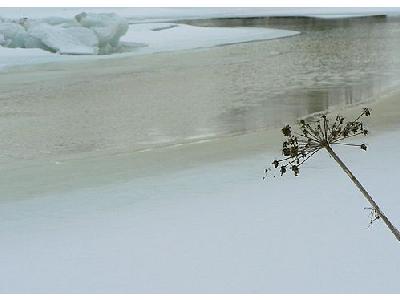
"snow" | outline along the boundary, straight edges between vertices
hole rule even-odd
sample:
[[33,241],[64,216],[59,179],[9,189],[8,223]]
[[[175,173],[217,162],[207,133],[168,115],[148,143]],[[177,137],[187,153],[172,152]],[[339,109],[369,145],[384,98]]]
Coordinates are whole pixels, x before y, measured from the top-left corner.
[[38,63],[45,63],[52,60],[56,56],[52,53],[39,49],[10,48],[0,47],[0,70],[11,66],[28,65]]
[[130,25],[130,29],[126,35],[122,37],[121,42],[125,42],[129,43],[134,42],[142,43],[148,46],[139,48],[133,51],[136,53],[149,53],[167,51],[173,51],[211,47],[227,44],[237,43],[288,37],[299,34],[299,31],[280,30],[276,29],[258,28],[235,28],[199,27],[181,24],[165,23],[144,23]]
[[[368,228],[367,202],[334,161],[324,151],[305,164],[299,177],[284,176],[262,181],[264,167],[279,155],[279,141],[274,133],[261,131],[252,134],[165,148],[125,154],[108,153],[88,158],[83,155],[68,159],[53,158],[33,160],[3,161],[0,167],[2,172],[0,211],[0,293],[288,293],[399,293],[400,261],[398,243],[381,221]],[[380,124],[384,130],[364,139],[370,149],[366,152],[338,146],[335,150],[366,188],[396,226],[400,227],[400,208],[396,162],[400,160],[398,94],[389,108],[381,110]],[[127,35],[122,38],[123,43],[141,42],[149,45],[138,49],[135,53],[181,50],[215,46],[228,43],[289,36],[298,33],[256,28],[204,28],[161,22],[157,23],[131,24]],[[55,61],[70,61],[76,57],[58,55],[44,50],[0,47],[0,66]],[[37,38],[46,42],[49,47],[58,48],[57,34],[45,27]],[[18,26],[5,25],[0,38],[1,43],[22,32]],[[53,17],[39,23],[62,32],[65,14],[60,18]],[[109,40],[118,30],[104,30],[96,25],[95,34]],[[77,42],[70,38],[71,47],[58,47],[59,51],[71,52]],[[52,98],[44,85],[36,85],[37,89],[43,90],[43,97]],[[6,123],[18,122],[14,118],[4,119]],[[49,106],[48,110],[51,114],[57,106]],[[32,124],[27,110],[27,124]],[[45,16],[48,10],[37,12]],[[48,77],[57,73],[46,72]],[[378,103],[375,108],[386,106]]]
[[[260,139],[252,140],[244,154],[236,158],[197,163],[203,155],[215,156],[215,152],[206,152],[193,157],[193,146],[189,146],[130,155],[59,161],[50,167],[49,162],[21,169],[18,178],[32,178],[33,174],[43,174],[32,183],[12,181],[14,188],[3,186],[2,190],[22,188],[29,194],[17,201],[9,193],[0,204],[0,236],[2,243],[0,250],[0,292],[83,293],[356,293],[399,293],[400,259],[398,252],[398,242],[381,221],[368,228],[368,213],[363,209],[369,205],[361,194],[327,153],[321,152],[305,165],[299,177],[285,176],[262,181],[263,168],[280,153],[273,146],[280,142],[266,132],[264,147],[258,147],[257,153],[250,154]],[[397,199],[397,170],[381,163],[382,157],[390,157],[392,161],[399,161],[398,142],[398,127],[362,140],[368,143],[369,150],[364,152],[351,147],[337,146],[335,150],[365,186],[393,222],[400,227],[400,205]],[[227,148],[221,150],[226,158],[237,150],[228,143]],[[171,170],[168,166],[170,161],[178,161],[181,169]],[[216,151],[215,145],[211,142],[202,145],[209,151]],[[49,191],[48,187],[59,189],[48,194],[37,194],[38,190]],[[233,142],[245,149],[241,136]],[[74,188],[73,180],[77,180],[85,187]],[[138,161],[146,161],[144,169],[138,169]]]

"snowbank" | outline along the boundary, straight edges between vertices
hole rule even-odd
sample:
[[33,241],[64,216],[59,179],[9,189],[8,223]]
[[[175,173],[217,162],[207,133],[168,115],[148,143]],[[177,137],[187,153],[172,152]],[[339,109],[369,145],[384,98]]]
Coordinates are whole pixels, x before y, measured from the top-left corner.
[[0,45],[4,47],[13,48],[39,48],[48,51],[63,54],[84,54],[89,55],[113,53],[118,50],[120,37],[126,33],[128,29],[128,22],[123,18],[112,13],[108,14],[96,14],[83,12],[83,13],[76,15],[74,19],[69,19],[58,17],[54,17],[35,20],[31,20],[24,18],[17,20],[1,20],[0,27]]

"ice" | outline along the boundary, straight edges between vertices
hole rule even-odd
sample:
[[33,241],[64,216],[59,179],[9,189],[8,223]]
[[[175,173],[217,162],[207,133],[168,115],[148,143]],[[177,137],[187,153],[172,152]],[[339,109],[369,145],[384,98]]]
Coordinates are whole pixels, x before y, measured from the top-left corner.
[[108,14],[96,14],[83,12],[70,19],[59,17],[48,17],[43,19],[33,20],[25,18],[0,23],[0,45],[4,47],[17,48],[40,48],[45,50],[62,54],[83,54],[87,55],[104,54],[108,54],[118,50],[120,37],[126,33],[128,29],[128,22],[123,18],[112,13]]
[[[44,23],[31,27],[28,32],[32,37],[36,38],[45,45],[45,50],[49,49],[50,51],[57,52],[61,54],[98,54],[99,50],[98,46],[99,44],[98,39],[94,32],[89,29],[82,27],[63,27],[62,24],[54,26]],[[40,46],[40,44],[36,44],[32,46]],[[31,47],[35,49],[40,47]]]
[[23,26],[20,25],[20,24],[8,22],[2,22],[4,23],[0,23],[0,33],[3,37],[0,41],[0,45],[7,47],[13,48],[18,47],[24,47],[23,37],[26,32]]
[[[290,31],[279,31],[272,28],[203,28],[176,24],[176,20],[185,19],[223,17],[237,17],[297,15],[315,16],[319,18],[348,17],[379,14],[396,15],[400,12],[400,8],[85,8],[85,13],[82,13],[82,8],[0,8],[0,46],[15,48],[35,48],[42,49],[50,53],[71,54],[109,54],[132,51],[131,54],[138,54],[192,49],[289,36],[295,33]],[[2,51],[7,56],[0,56],[0,66],[5,67],[26,63],[33,64],[45,62],[56,62],[79,59],[74,56],[47,55],[36,55],[37,52],[23,51],[17,51],[15,56],[21,59],[8,60],[10,52]],[[92,42],[93,34],[87,41],[88,32],[80,29],[68,29],[71,28],[85,28],[91,31],[98,40],[95,46]],[[145,27],[150,25],[137,23],[156,22],[160,23],[151,29]],[[83,55],[81,59],[89,59],[88,55]],[[98,59],[102,56],[92,55]],[[138,47],[145,44],[149,47]],[[130,25],[128,29],[128,20]]]
[[6,68],[10,66],[27,65],[38,63],[46,63],[52,60],[56,55],[50,52],[35,48],[28,49],[24,48],[8,48],[0,46],[0,70]]
[[[52,53],[67,54],[82,54],[82,59],[88,59],[87,55],[119,53],[129,51],[132,55],[168,51],[185,50],[218,46],[220,45],[278,38],[290,36],[300,33],[296,31],[281,30],[270,28],[233,28],[199,27],[174,23],[137,23],[129,25],[126,19],[112,13],[81,13],[69,18],[59,16],[45,17],[34,19],[27,18],[13,19],[4,19],[0,23],[0,46],[15,48],[38,48]],[[16,65],[71,60],[71,56],[62,58],[58,55],[38,56],[29,56],[34,52],[26,51],[19,51],[15,53],[22,59],[9,59],[9,52],[1,51],[0,60],[0,66],[4,67]]]
[[147,44],[148,47],[136,49],[135,53],[145,53],[169,51],[184,50],[198,48],[203,48],[238,43],[287,37],[299,34],[301,32],[268,28],[238,28],[216,27],[200,27],[182,24],[168,23],[138,23],[130,25],[130,29],[126,35],[122,37],[121,42],[135,42]]
[[113,13],[107,14],[103,14],[81,13],[74,18],[83,26],[90,29],[97,35],[98,41],[98,45],[102,53],[103,54],[113,52],[118,48],[120,38],[127,32],[129,27],[128,23],[125,19],[120,17]]

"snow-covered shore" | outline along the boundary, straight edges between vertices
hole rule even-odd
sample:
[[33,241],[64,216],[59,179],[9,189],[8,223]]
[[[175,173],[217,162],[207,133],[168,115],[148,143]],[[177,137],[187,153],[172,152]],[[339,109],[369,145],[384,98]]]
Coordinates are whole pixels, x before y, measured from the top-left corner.
[[[399,293],[400,259],[398,243],[381,221],[368,228],[367,202],[331,158],[324,152],[305,165],[299,177],[278,177],[263,182],[263,168],[279,154],[279,131],[272,130],[209,142],[127,155],[107,155],[56,162],[46,161],[27,162],[24,166],[14,164],[9,170],[3,165],[1,187],[4,197],[0,203],[0,229],[1,249],[0,292],[174,292],[178,293],[233,292],[386,293]],[[400,226],[400,203],[397,198],[397,170],[395,164],[400,158],[398,148],[400,94],[396,93],[372,105],[373,116],[367,123],[372,133],[365,141],[370,149],[366,152],[352,148],[336,148],[337,152],[354,172],[396,225]],[[359,107],[345,111],[348,116],[358,113]]]

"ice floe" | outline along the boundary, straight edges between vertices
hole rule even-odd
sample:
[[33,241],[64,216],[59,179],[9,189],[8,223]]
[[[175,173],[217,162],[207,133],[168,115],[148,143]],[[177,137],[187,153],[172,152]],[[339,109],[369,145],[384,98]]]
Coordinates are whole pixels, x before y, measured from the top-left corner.
[[4,47],[13,48],[39,48],[48,51],[63,54],[83,54],[87,55],[104,54],[112,53],[118,50],[120,37],[126,33],[128,29],[128,23],[125,18],[120,17],[113,13],[96,14],[83,12],[70,19],[56,17],[34,20],[30,20],[26,18],[15,20],[2,19],[0,23],[0,45]]

